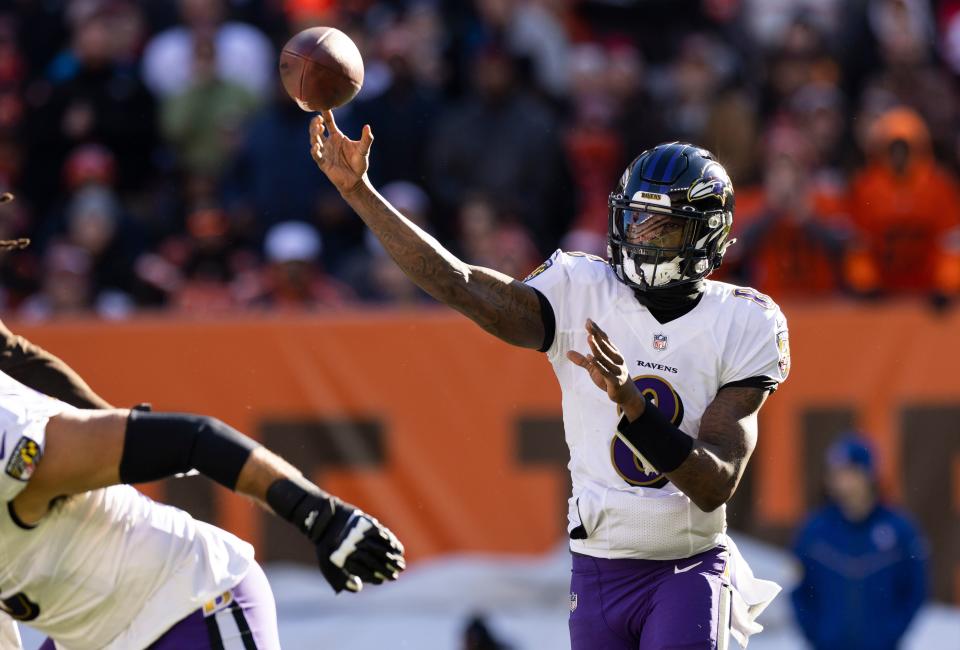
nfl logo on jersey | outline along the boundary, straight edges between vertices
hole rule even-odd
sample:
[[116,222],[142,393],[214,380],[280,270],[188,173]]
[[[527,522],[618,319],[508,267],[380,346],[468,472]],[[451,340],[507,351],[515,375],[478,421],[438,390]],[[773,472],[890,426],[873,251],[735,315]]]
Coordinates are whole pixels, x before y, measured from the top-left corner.
[[667,348],[667,338],[664,334],[660,333],[656,333],[653,337],[653,346],[655,350],[662,351]]
[[577,593],[571,591],[569,599],[569,608],[571,613],[577,609],[578,602],[578,598]]

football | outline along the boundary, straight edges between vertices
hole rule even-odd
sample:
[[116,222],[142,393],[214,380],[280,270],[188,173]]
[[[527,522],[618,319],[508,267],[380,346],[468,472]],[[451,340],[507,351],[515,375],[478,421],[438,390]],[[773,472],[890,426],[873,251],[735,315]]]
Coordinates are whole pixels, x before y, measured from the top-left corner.
[[364,77],[364,69],[361,54],[352,40],[344,33],[336,28],[321,26],[303,30],[291,38],[284,47],[280,57],[279,70],[282,83],[287,93],[305,111],[316,112],[338,107],[350,101],[361,88]]

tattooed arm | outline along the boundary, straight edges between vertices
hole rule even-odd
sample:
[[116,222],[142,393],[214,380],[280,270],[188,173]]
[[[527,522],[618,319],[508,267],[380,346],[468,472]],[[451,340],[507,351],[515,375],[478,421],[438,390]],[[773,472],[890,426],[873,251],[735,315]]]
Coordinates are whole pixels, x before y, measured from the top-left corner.
[[598,388],[606,391],[610,399],[621,407],[628,422],[635,423],[646,415],[643,424],[648,430],[618,434],[627,445],[644,456],[703,511],[710,512],[727,502],[734,494],[755,446],[757,437],[757,415],[768,393],[762,388],[730,387],[721,389],[703,414],[697,440],[692,438],[668,422],[654,408],[648,414],[649,405],[631,378],[622,356],[603,330],[591,320],[586,323],[590,353],[584,354],[571,350],[567,352],[567,359],[586,370]]
[[312,120],[310,131],[311,154],[318,166],[327,176],[348,203],[377,237],[390,255],[411,280],[436,299],[461,312],[488,332],[513,345],[536,349],[543,344],[544,332],[538,297],[532,288],[506,275],[494,270],[467,264],[442,247],[439,242],[407,219],[389,204],[372,186],[367,176],[368,160],[373,137],[369,126],[365,126],[360,141],[349,140],[337,127],[332,114],[327,111]]
[[759,388],[729,387],[720,390],[703,415],[697,439],[689,456],[677,469],[666,474],[669,479],[701,509],[708,513],[724,504],[733,496],[756,444],[757,436],[757,415],[767,396],[767,391]]

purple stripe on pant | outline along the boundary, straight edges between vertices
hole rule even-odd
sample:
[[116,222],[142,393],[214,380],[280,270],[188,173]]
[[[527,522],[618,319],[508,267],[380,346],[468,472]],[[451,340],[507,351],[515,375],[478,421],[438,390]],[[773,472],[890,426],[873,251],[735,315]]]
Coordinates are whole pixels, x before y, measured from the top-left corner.
[[[246,626],[242,626],[235,620],[237,614],[228,607],[211,616],[224,621],[228,619],[234,621],[219,625],[219,643],[210,630],[211,624],[217,624],[204,616],[201,608],[181,620],[163,634],[159,639],[149,646],[147,650],[228,650],[253,647],[259,650],[280,650],[275,603],[271,588],[261,567],[254,561],[244,579],[231,590],[233,602],[238,605],[239,612],[246,621]],[[39,650],[54,650],[55,646],[48,638]],[[249,627],[249,634],[244,639],[242,627]]]
[[644,650],[693,649],[714,650],[729,624],[729,620],[719,621],[722,612],[730,611],[721,602],[721,594],[730,587],[725,571],[728,554],[722,546],[686,559],[668,560],[603,559],[573,553],[569,624],[572,650]]

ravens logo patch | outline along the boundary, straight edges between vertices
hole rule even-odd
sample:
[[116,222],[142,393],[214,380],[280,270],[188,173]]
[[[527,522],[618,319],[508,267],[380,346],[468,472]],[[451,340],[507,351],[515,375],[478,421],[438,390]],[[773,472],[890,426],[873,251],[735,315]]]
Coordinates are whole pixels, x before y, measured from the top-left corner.
[[42,454],[41,449],[38,443],[32,439],[27,437],[21,437],[13,451],[6,467],[6,473],[14,479],[26,482],[30,479]]
[[552,258],[545,261],[524,278],[523,282],[527,282],[541,274],[551,266],[553,262]]

